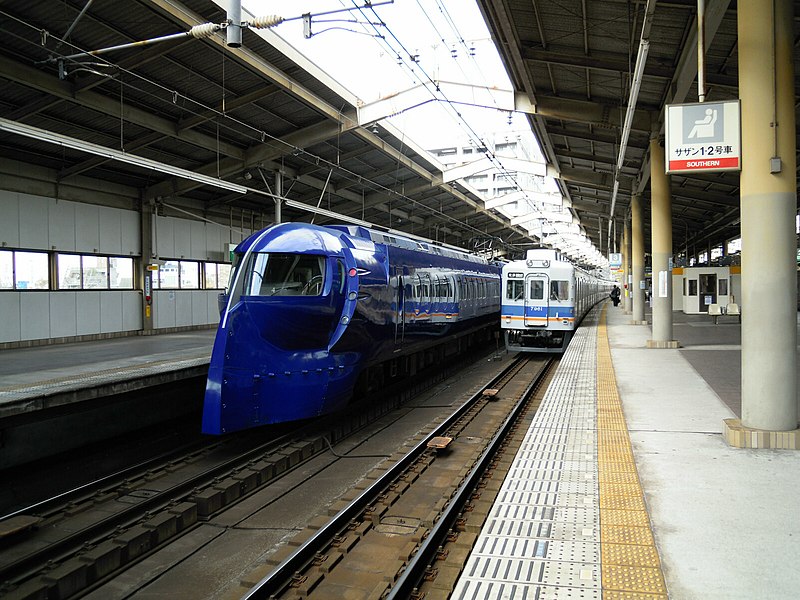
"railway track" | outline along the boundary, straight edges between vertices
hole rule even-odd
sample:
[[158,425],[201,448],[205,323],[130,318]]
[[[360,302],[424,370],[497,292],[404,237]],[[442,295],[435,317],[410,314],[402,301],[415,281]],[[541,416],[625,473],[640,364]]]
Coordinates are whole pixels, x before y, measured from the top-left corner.
[[[43,597],[57,599],[76,597],[95,588],[124,569],[147,557],[253,494],[268,488],[288,473],[379,418],[416,391],[404,388],[370,403],[366,409],[360,406],[336,419],[329,419],[322,427],[318,422],[281,437],[263,441],[264,433],[255,431],[206,443],[187,452],[154,460],[19,511],[0,520],[0,596],[12,598]],[[443,377],[440,373],[436,378],[418,383],[416,392],[433,385]]]
[[[518,360],[426,435],[417,440],[409,452],[372,475],[354,491],[351,501],[342,501],[339,509],[330,520],[321,519],[312,524],[262,568],[267,574],[258,581],[252,575],[243,581],[242,597],[249,599],[286,598],[394,598],[422,598],[420,588],[437,579],[438,570],[434,563],[448,555],[447,544],[455,542],[464,530],[464,512],[468,511],[482,481],[493,472],[505,446],[521,420],[538,406],[534,391],[545,388],[552,362],[526,358]],[[460,570],[460,566],[450,567],[442,592],[452,590],[452,575]]]

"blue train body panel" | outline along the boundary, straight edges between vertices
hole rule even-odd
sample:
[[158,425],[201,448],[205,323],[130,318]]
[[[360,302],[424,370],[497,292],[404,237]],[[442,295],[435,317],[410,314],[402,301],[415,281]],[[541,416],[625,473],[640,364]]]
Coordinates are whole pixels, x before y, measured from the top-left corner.
[[496,319],[499,311],[499,268],[461,251],[352,226],[323,227],[299,223],[274,225],[247,238],[235,251],[237,259],[224,304],[211,358],[204,404],[203,432],[220,434],[272,423],[308,418],[339,410],[349,401],[359,374],[367,367],[412,352],[482,320]]

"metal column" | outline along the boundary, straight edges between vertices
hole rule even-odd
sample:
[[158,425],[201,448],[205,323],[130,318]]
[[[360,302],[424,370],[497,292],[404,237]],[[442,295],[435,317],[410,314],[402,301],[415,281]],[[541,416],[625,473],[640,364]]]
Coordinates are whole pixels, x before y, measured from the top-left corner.
[[742,292],[742,426],[746,432],[739,436],[726,424],[726,438],[731,444],[752,447],[782,447],[780,439],[793,436],[796,448],[797,434],[776,434],[796,429],[798,424],[796,354],[796,276],[795,249],[796,179],[793,50],[793,3],[789,0],[749,0],[738,4],[739,70],[742,124],[742,148],[746,149],[741,176]]
[[631,225],[632,243],[631,247],[632,281],[631,285],[632,301],[633,324],[647,324],[645,318],[645,300],[644,247],[644,238],[641,199],[640,194],[633,194],[631,200]]
[[671,195],[669,176],[665,172],[665,162],[664,149],[657,136],[650,139],[651,191],[651,226],[652,304],[652,338],[646,344],[651,348],[677,348],[678,344],[673,339],[672,291],[672,274],[671,270],[672,240]]

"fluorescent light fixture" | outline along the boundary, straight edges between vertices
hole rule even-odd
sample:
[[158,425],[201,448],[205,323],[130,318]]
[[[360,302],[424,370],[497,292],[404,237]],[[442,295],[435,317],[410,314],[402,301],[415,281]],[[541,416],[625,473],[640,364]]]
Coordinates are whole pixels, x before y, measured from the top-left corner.
[[193,181],[206,185],[244,194],[248,191],[246,187],[216,178],[204,175],[146,158],[116,150],[67,136],[6,119],[0,117],[0,130],[65,147],[81,151],[98,156]]
[[636,107],[644,70],[649,50],[649,40],[642,38],[639,45],[636,63],[634,69],[633,78],[621,138],[614,183],[609,214],[609,237],[614,216],[614,212],[619,183],[619,177],[623,164]]

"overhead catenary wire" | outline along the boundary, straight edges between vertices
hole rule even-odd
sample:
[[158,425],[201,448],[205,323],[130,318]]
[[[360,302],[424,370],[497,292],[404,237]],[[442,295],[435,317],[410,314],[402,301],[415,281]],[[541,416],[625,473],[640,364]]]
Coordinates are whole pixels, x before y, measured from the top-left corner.
[[[392,196],[403,199],[438,217],[456,224],[460,228],[480,234],[485,233],[477,228],[452,217],[443,212],[428,206],[401,193],[332,163],[305,150],[269,134],[249,124],[233,118],[228,114],[195,100],[186,94],[149,79],[139,74],[124,68],[102,57],[92,57],[117,73],[125,73],[126,77],[117,77],[121,87],[145,94],[169,104],[178,104],[179,99],[188,114],[209,119],[217,117],[220,130],[239,137],[244,136],[256,143],[263,143],[267,141],[284,145],[287,150],[305,162],[318,164],[323,163],[329,165],[345,177],[363,184],[370,190],[387,194],[390,200]],[[90,53],[62,39],[63,44],[80,52],[72,56],[79,57],[86,56]],[[68,58],[66,54],[57,57],[77,66],[83,65],[77,58]],[[25,22],[39,35],[42,31]],[[57,36],[50,36],[53,40],[57,40]],[[115,78],[108,75],[109,79]]]
[[[387,34],[380,42],[386,44],[402,61],[405,66],[413,73],[418,70],[433,88],[425,86],[437,100],[441,99],[458,117],[458,121],[465,129],[471,137],[473,141],[478,143],[481,147],[488,147],[481,137],[463,117],[454,104],[439,87],[436,82],[419,63],[414,62],[415,66],[409,65],[404,57],[412,57],[411,53],[395,34],[388,24],[383,24]],[[487,151],[486,155],[492,164],[505,176],[507,180],[512,182],[516,191],[520,192],[527,201],[529,207],[541,216],[543,221],[551,228],[558,229],[545,215],[537,205],[528,196],[525,190],[521,188],[516,178],[512,177],[499,158],[492,152]],[[393,39],[399,46],[399,51],[391,45],[389,38]],[[588,246],[594,247],[587,237]],[[375,9],[370,10],[377,16]],[[542,227],[539,232],[541,238]],[[437,93],[441,98],[436,98]],[[597,255],[603,256],[597,251]]]

